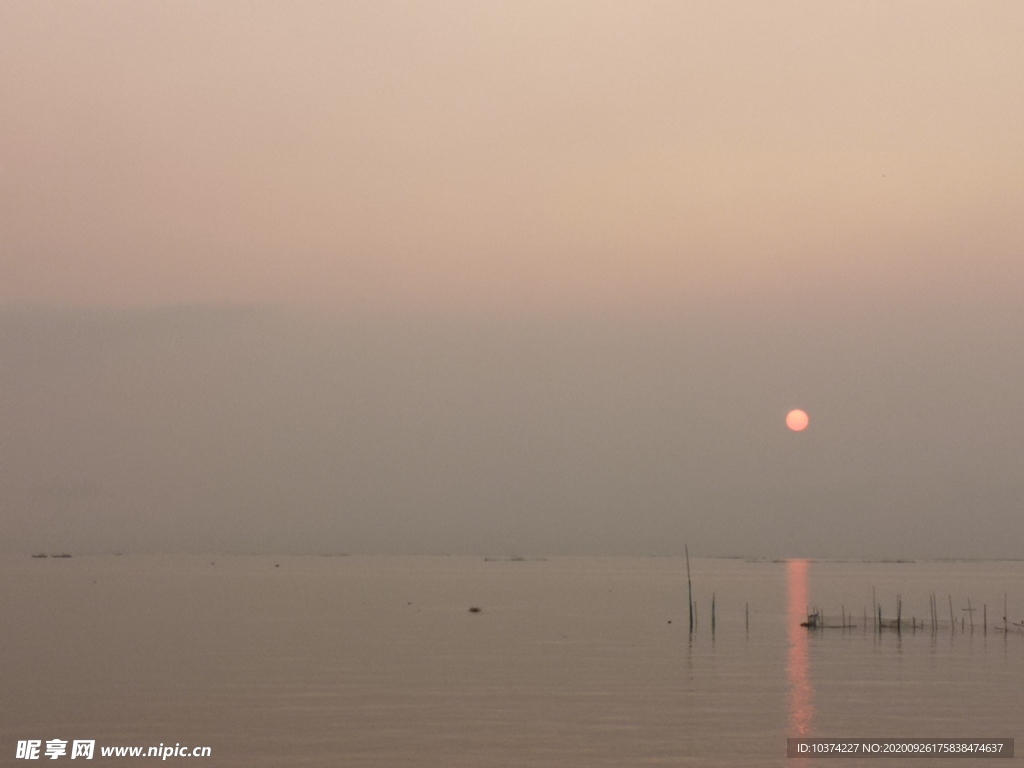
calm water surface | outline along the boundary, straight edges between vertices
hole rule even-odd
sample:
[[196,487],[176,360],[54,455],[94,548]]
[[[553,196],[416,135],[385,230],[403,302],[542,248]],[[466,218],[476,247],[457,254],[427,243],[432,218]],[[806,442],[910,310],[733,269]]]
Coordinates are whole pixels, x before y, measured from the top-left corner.
[[[12,764],[18,739],[95,739],[98,746],[210,745],[212,758],[167,760],[215,766],[811,766],[834,762],[785,759],[786,736],[1021,738],[1024,714],[1024,634],[1001,632],[1005,593],[1011,622],[1024,618],[1024,562],[876,563],[692,561],[698,627],[689,638],[685,562],[670,558],[554,558],[542,561],[487,561],[478,557],[78,557],[62,560],[0,557],[4,682],[0,696],[0,764]],[[902,594],[903,616],[930,624],[930,594],[937,593],[940,629],[876,633],[871,628],[872,588],[887,619],[895,616],[895,595]],[[797,624],[816,605],[830,622],[849,612],[857,627],[809,632]],[[955,765],[1007,763],[957,759]],[[878,761],[845,760],[845,768]],[[715,633],[711,631],[712,592],[715,605]]]

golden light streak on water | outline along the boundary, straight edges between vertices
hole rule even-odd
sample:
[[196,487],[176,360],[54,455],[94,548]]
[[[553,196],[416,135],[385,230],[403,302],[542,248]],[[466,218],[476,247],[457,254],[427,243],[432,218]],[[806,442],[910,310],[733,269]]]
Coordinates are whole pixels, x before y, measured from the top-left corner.
[[808,648],[808,630],[799,624],[806,620],[808,604],[808,582],[809,562],[801,559],[787,561],[787,635],[788,639],[787,676],[789,687],[789,736],[794,737],[810,736],[813,727],[814,707]]

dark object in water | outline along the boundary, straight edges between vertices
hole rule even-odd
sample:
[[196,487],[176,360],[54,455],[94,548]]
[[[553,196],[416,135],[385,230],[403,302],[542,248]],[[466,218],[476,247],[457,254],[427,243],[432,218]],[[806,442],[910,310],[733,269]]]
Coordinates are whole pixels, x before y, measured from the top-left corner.
[[844,612],[843,624],[827,624],[822,618],[819,610],[813,613],[808,613],[806,622],[801,622],[800,626],[810,629],[820,629],[831,628],[852,629],[855,625],[851,622],[847,622]]
[[482,610],[482,608],[478,606],[472,606],[468,609],[470,613],[480,613]]
[[49,556],[45,553],[38,553],[36,554],[32,554],[31,557],[34,558],[46,558]]
[[805,622],[801,622],[800,626],[808,628],[817,628],[819,624],[820,616],[819,612],[815,612],[807,615],[807,619]]

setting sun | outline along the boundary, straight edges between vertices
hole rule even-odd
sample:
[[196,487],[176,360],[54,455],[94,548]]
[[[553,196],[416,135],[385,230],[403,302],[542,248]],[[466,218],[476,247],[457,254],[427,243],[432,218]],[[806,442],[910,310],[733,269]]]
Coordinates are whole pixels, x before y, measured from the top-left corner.
[[786,417],[786,424],[789,429],[795,432],[803,431],[809,425],[809,417],[806,412],[800,409],[794,409],[789,412]]

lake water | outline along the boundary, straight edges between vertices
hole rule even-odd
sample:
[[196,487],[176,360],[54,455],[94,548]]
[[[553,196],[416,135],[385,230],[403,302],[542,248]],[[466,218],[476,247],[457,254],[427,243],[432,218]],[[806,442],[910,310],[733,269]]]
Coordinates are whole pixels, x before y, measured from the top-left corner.
[[[812,563],[693,559],[691,565],[698,621],[692,638],[688,630],[686,564],[681,558],[553,558],[535,561],[487,560],[480,557],[119,556],[60,559],[5,556],[0,561],[4,678],[0,696],[0,764],[34,764],[14,759],[20,740],[96,740],[96,765],[124,762],[99,756],[100,746],[209,745],[212,757],[165,761],[215,766],[813,766],[835,761],[786,759],[786,737],[1018,738],[1024,735],[1024,633],[1002,631],[1005,593],[1011,622],[1024,618],[1024,562]],[[875,632],[871,626],[872,588],[888,620],[901,593],[903,620],[925,622],[925,629]],[[852,613],[856,628],[809,631],[797,625],[815,605],[830,623]],[[930,631],[932,592],[939,607],[939,631]],[[976,757],[953,764],[1005,765]],[[162,762],[145,758],[126,761],[137,766]],[[855,758],[840,765],[877,764]]]

